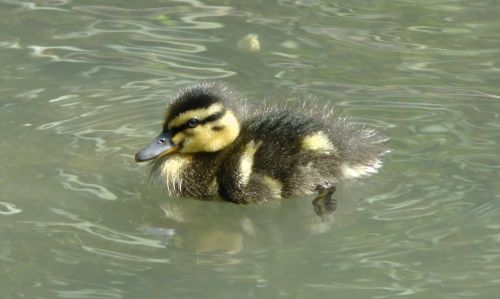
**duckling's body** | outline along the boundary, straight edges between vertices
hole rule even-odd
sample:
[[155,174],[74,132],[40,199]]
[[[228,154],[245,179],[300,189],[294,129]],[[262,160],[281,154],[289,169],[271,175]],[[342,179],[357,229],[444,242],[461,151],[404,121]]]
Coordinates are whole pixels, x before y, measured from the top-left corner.
[[357,126],[334,114],[329,110],[325,113],[306,105],[299,107],[269,107],[252,112],[243,100],[226,86],[213,83],[204,83],[194,85],[179,93],[167,109],[163,131],[155,141],[136,155],[137,162],[153,159],[151,176],[165,183],[172,195],[208,200],[221,199],[236,203],[262,202],[266,200],[300,196],[318,193],[318,197],[314,201],[316,212],[321,215],[335,209],[335,202],[330,200],[337,184],[345,179],[375,173],[381,165],[380,156],[385,152],[384,141],[375,131]]

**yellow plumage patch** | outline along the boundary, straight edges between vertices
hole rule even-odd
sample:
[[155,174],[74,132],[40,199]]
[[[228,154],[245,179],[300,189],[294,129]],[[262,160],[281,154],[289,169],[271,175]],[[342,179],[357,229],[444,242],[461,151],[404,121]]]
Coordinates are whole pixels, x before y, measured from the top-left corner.
[[246,144],[240,159],[239,169],[240,181],[239,181],[242,186],[246,186],[249,182],[252,171],[255,153],[262,143],[262,141],[257,143],[253,140]]
[[[175,135],[172,139],[175,144],[182,144],[181,153],[214,152],[219,151],[234,141],[240,133],[240,125],[232,111],[227,110],[223,117],[215,121],[204,124],[191,129],[188,129]],[[217,130],[212,129],[215,127],[221,128]]]
[[365,165],[364,164],[356,165],[348,165],[346,164],[342,165],[341,170],[344,177],[349,178],[356,178],[362,176],[369,175],[378,172],[378,170],[381,166],[382,165],[381,161],[377,159],[377,160]]
[[307,135],[302,139],[302,147],[304,150],[308,150],[317,152],[325,154],[335,154],[337,150],[326,134],[322,131],[320,131],[315,133]]
[[166,183],[168,191],[171,193],[179,192],[182,188],[183,180],[183,172],[186,167],[189,167],[192,160],[192,155],[185,155],[173,154],[163,163],[161,171],[163,177]]
[[282,183],[278,180],[269,176],[263,174],[262,181],[269,189],[273,199],[279,199],[281,198],[282,186],[283,188]]

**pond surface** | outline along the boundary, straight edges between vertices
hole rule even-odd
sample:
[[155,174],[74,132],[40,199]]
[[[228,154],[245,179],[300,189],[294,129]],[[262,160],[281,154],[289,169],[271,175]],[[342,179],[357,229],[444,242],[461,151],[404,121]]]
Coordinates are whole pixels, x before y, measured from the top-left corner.
[[[420,1],[328,1],[313,0],[241,1],[140,1],[0,0],[0,205],[0,298],[297,298],[497,298],[500,291],[500,115],[500,7],[497,1],[424,0]],[[164,105],[177,90],[196,80],[220,80],[230,83],[253,103],[286,100],[292,93],[332,103],[354,120],[382,130],[390,139],[391,154],[385,157],[383,169],[375,176],[342,185],[336,194],[340,205],[333,216],[322,223],[315,215],[309,198],[246,206],[170,198],[147,181],[147,166],[135,164],[133,154],[159,131]],[[253,33],[253,43],[238,42]]]

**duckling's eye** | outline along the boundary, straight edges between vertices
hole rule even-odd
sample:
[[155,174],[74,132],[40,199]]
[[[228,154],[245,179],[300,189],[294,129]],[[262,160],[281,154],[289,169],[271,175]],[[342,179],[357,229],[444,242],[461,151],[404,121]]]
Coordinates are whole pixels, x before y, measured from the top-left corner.
[[187,126],[190,128],[193,128],[199,125],[200,121],[198,119],[194,118],[192,119],[191,119],[187,122]]

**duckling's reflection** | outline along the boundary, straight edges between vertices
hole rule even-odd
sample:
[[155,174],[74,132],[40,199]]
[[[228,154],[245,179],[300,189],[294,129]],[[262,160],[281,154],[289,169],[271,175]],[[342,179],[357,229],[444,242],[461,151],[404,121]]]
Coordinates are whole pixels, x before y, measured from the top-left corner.
[[255,251],[268,250],[273,247],[280,248],[300,241],[314,233],[323,232],[329,229],[333,223],[333,214],[326,221],[317,217],[312,209],[303,207],[303,205],[310,207],[310,200],[273,201],[255,205],[238,205],[221,202],[204,202],[187,199],[170,198],[158,203],[163,215],[149,220],[150,222],[144,231],[164,240],[167,246],[200,253],[218,253],[237,254],[245,250],[254,252]]

